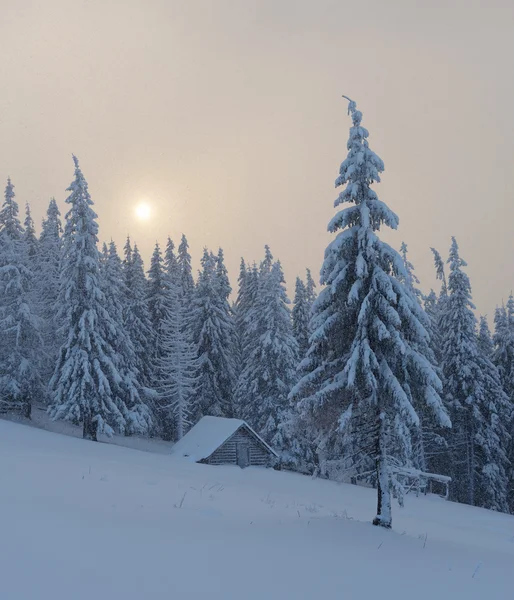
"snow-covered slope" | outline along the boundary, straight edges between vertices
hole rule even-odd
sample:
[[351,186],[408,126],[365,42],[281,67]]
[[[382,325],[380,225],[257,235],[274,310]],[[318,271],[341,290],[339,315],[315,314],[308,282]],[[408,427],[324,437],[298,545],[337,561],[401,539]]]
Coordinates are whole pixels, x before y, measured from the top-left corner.
[[406,509],[395,508],[392,532],[371,526],[375,500],[374,491],[271,470],[201,466],[167,455],[83,440],[0,420],[0,567],[0,598],[7,600],[175,599],[248,600],[328,599],[507,600],[513,597],[512,572],[514,565],[514,517],[450,503],[435,497],[407,499]]

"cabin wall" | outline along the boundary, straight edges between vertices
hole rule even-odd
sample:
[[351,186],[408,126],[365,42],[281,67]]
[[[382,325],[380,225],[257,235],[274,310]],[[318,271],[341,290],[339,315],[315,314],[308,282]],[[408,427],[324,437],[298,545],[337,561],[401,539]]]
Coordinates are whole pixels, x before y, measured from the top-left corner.
[[212,454],[206,462],[211,465],[232,464],[237,464],[237,452],[236,448],[238,443],[247,443],[249,447],[250,457],[250,466],[269,466],[272,462],[272,457],[265,447],[260,444],[243,426],[238,430],[222,445]]

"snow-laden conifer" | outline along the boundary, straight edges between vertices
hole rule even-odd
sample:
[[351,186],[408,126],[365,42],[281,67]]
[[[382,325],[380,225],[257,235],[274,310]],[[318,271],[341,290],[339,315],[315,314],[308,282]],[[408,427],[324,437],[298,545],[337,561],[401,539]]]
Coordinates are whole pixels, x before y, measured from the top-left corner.
[[406,276],[405,282],[406,286],[414,295],[418,300],[421,303],[423,299],[423,295],[419,287],[420,282],[414,271],[414,265],[410,261],[408,257],[408,248],[406,243],[402,241],[400,252],[403,262],[405,272]]
[[292,315],[293,333],[298,345],[298,356],[302,359],[306,356],[309,345],[309,336],[310,332],[309,328],[310,318],[310,307],[308,302],[306,286],[301,279],[297,276],[295,286],[294,305],[292,311]]
[[219,416],[232,416],[235,372],[234,360],[235,342],[233,319],[227,309],[227,300],[220,295],[221,284],[217,271],[219,267],[216,259],[206,248],[201,261],[202,267],[193,298],[193,308],[191,318],[192,330],[198,361],[198,376],[192,410],[193,423],[204,415]]
[[266,254],[259,278],[259,288],[256,308],[255,319],[252,325],[251,334],[256,337],[244,370],[239,379],[238,386],[241,396],[245,395],[244,416],[250,424],[264,439],[280,448],[283,445],[281,423],[286,420],[289,407],[288,395],[296,379],[296,369],[298,361],[298,345],[293,334],[291,315],[281,266],[279,262],[268,262],[268,258],[271,254],[266,246]]
[[123,275],[124,279],[124,327],[134,347],[136,365],[141,384],[148,388],[151,384],[152,370],[153,335],[147,299],[147,282],[145,277],[143,261],[136,244],[132,247],[129,237],[124,247]]
[[167,274],[169,280],[179,291],[181,286],[181,269],[176,255],[174,250],[175,246],[173,242],[170,237],[168,237],[164,257],[164,268]]
[[454,500],[504,511],[506,504],[506,463],[505,445],[508,438],[504,420],[508,401],[502,389],[497,371],[489,359],[480,352],[476,332],[476,323],[469,279],[463,269],[467,264],[460,258],[457,241],[453,237],[449,256],[450,272],[448,283],[448,297],[445,303],[442,318],[442,361],[441,365],[445,383],[445,393],[453,424],[453,430],[450,443],[452,475],[451,491]]
[[126,435],[138,434],[143,435],[147,434],[152,430],[153,424],[152,414],[145,401],[145,396],[143,386],[140,380],[137,357],[133,343],[125,327],[125,300],[127,296],[122,265],[115,243],[112,240],[104,251],[104,263],[101,272],[101,286],[105,299],[104,305],[112,321],[104,321],[105,329],[103,335],[115,352],[114,360],[116,368],[121,377],[119,388],[115,393],[114,400],[125,420],[126,424],[124,431]]
[[431,248],[432,254],[433,252],[435,270],[437,279],[441,281],[441,297],[446,297],[448,293],[448,289],[445,271],[444,262],[439,252],[435,248]]
[[33,273],[39,268],[38,262],[39,254],[39,244],[36,235],[34,223],[29,204],[26,204],[26,206],[23,237],[27,261],[27,265]]
[[479,324],[477,341],[479,350],[484,357],[490,360],[492,360],[494,348],[493,341],[490,330],[487,320],[486,316],[481,315],[479,319]]
[[159,244],[157,243],[151,258],[150,267],[148,271],[148,297],[147,297],[150,319],[152,324],[153,338],[153,355],[155,360],[160,358],[161,354],[161,343],[164,319],[166,319],[170,311],[167,280],[162,255]]
[[306,299],[310,308],[311,308],[315,301],[317,296],[316,289],[316,285],[311,273],[311,271],[308,267],[306,270],[306,281],[305,285],[306,291]]
[[[379,174],[384,168],[382,160],[368,147],[368,131],[361,126],[362,114],[351,100],[349,108],[353,121],[348,146],[348,156],[341,166],[335,187],[346,186],[334,204],[350,203],[349,207],[339,211],[329,224],[329,232],[340,232],[327,248],[321,274],[321,284],[325,286],[314,303],[310,351],[302,363],[303,376],[292,392],[292,397],[297,399],[301,417],[311,421],[320,445],[328,438],[349,438],[355,455],[374,461],[378,491],[377,514],[373,523],[386,527],[391,527],[391,490],[401,497],[402,490],[395,477],[395,468],[408,463],[411,442],[410,433],[419,423],[409,382],[415,380],[426,404],[441,424],[451,425],[440,398],[442,387],[433,367],[417,349],[418,344],[428,337],[423,321],[421,308],[403,284],[406,275],[400,255],[378,237],[377,233],[383,224],[396,230],[398,218],[377,196],[370,185],[381,180]],[[396,457],[389,454],[394,446]]]
[[33,309],[32,299],[33,274],[29,267],[23,229],[18,217],[19,209],[15,198],[14,187],[8,178],[5,194],[5,200],[0,212],[0,411],[21,411],[26,417],[30,417],[32,404],[42,399],[43,393],[39,369],[39,359],[41,355],[42,343],[40,332],[40,322]]
[[240,378],[245,369],[254,346],[257,342],[257,336],[253,334],[258,310],[257,302],[259,293],[259,275],[257,265],[247,266],[241,258],[238,294],[235,305],[235,321],[237,344],[237,352],[238,362],[236,363],[237,381],[235,390],[234,415],[239,418],[243,417],[247,399],[244,387],[240,385]]
[[190,301],[194,290],[194,282],[192,274],[191,257],[189,253],[189,245],[186,237],[183,233],[178,250],[177,261],[180,269],[181,285],[181,294],[185,296]]
[[197,365],[195,348],[189,337],[189,329],[185,326],[188,307],[181,302],[180,287],[175,281],[169,288],[169,302],[170,310],[163,324],[161,348],[161,355],[158,360],[157,382],[158,402],[162,427],[162,434],[164,439],[181,439],[191,425],[192,404],[196,381],[196,369]]
[[[408,384],[412,392],[415,409],[421,421],[421,427],[414,427],[412,431],[413,445],[413,453],[412,460],[415,467],[423,471],[430,470],[429,465],[434,467],[434,463],[430,464],[433,459],[441,460],[446,444],[440,432],[440,427],[432,412],[426,405],[424,401],[424,387],[418,388],[416,378],[409,381],[408,377]],[[412,342],[416,349],[433,367],[440,378],[441,375],[433,345],[436,335],[436,325],[429,314],[422,310],[419,319],[429,335],[418,342]],[[415,273],[414,266],[408,256],[408,248],[406,243],[402,242],[400,249],[400,254],[402,258],[405,274],[404,282],[407,291],[418,304],[423,308],[425,297],[419,288],[420,282]],[[441,472],[438,467],[435,472]]]
[[503,388],[514,404],[514,309],[511,294],[507,306],[498,307],[495,312],[494,323],[495,325],[493,359],[494,364],[497,366],[500,376]]
[[508,424],[511,437],[508,454],[510,462],[509,471],[508,498],[509,500],[510,512],[514,514],[514,301],[511,293],[506,307],[502,306],[496,309],[494,321],[495,325],[495,330],[493,339],[494,347],[492,359],[498,370],[503,389],[509,398],[510,414],[510,418],[508,418]]
[[41,373],[44,384],[46,387],[54,371],[59,350],[63,342],[62,324],[58,318],[58,309],[57,302],[59,291],[59,283],[60,265],[62,254],[62,228],[59,210],[56,201],[52,197],[47,210],[46,217],[43,221],[38,247],[38,270],[34,275],[36,282],[35,287],[39,296],[39,315],[41,319],[41,331],[44,348],[40,359]]
[[87,184],[76,157],[73,157],[75,168],[75,178],[68,189],[70,193],[66,201],[71,206],[66,216],[66,223],[63,238],[63,256],[60,283],[59,301],[60,309],[59,318],[63,323],[65,338],[50,385],[54,395],[50,413],[54,420],[61,419],[83,424],[83,438],[96,440],[99,433],[112,434],[113,429],[123,433],[127,426],[125,407],[121,408],[117,401],[122,395],[122,374],[118,371],[116,352],[106,337],[106,330],[115,330],[116,324],[105,307],[106,299],[101,287],[99,253],[97,247],[98,226]]
[[4,231],[7,237],[11,240],[16,241],[20,241],[23,236],[23,228],[18,217],[19,211],[19,207],[17,202],[15,199],[14,187],[9,177],[8,179],[4,195],[4,202],[0,211],[0,230]]

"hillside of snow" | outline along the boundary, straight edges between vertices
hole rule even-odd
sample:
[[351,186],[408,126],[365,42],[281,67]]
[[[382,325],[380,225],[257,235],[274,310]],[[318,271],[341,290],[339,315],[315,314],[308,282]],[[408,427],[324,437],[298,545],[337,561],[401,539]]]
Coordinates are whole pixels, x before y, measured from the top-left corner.
[[437,497],[407,498],[405,508],[394,507],[392,532],[371,526],[375,505],[375,491],[272,470],[196,465],[168,456],[163,445],[156,442],[153,453],[102,443],[95,443],[7,421],[0,421],[0,513],[3,517],[0,538],[0,596],[1,600],[181,599],[240,600],[287,599],[400,600],[507,600],[513,597],[512,572],[514,565],[514,517],[448,502]]

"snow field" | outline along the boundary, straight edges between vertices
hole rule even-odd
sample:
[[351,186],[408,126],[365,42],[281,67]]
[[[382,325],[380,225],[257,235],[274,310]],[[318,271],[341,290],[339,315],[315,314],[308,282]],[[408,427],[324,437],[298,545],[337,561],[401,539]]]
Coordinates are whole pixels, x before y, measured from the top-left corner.
[[407,498],[406,509],[394,508],[392,532],[371,526],[375,505],[375,491],[271,470],[197,465],[162,453],[163,443],[156,443],[157,452],[145,452],[104,443],[99,444],[0,420],[1,511],[5,518],[0,539],[0,598],[7,600],[116,599],[120,600],[173,598],[190,599],[308,599],[341,598],[350,600],[418,598],[508,600],[512,594],[511,573],[514,563],[514,517],[443,501],[437,497]]

